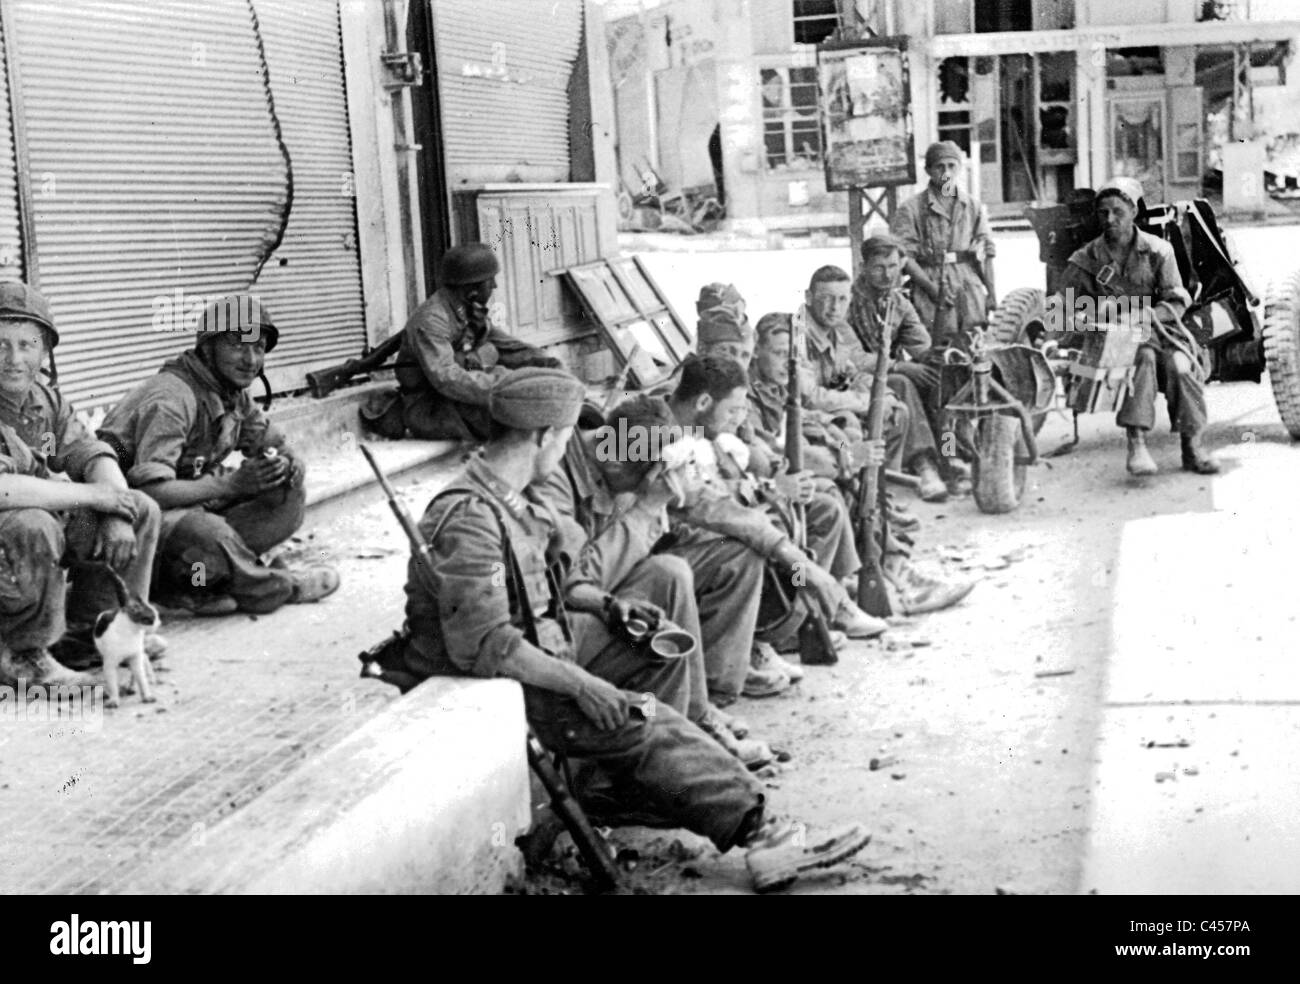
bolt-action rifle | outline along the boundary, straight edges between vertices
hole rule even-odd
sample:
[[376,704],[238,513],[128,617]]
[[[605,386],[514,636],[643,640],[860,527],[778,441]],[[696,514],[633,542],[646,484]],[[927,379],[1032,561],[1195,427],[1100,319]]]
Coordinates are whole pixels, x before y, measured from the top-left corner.
[[[883,489],[880,479],[883,466],[865,464],[860,474],[857,505],[859,549],[861,560],[858,583],[857,600],[859,607],[873,616],[885,617],[893,613],[887,592],[882,564],[883,541],[886,512],[883,507]],[[870,408],[867,423],[867,439],[878,442],[883,437],[886,384],[892,340],[890,335],[895,296],[891,289],[884,314],[875,318],[879,323],[880,335],[872,381]],[[882,535],[877,538],[875,530],[879,517]]]
[[[789,473],[798,474],[804,470],[801,391],[799,375],[799,357],[805,343],[800,319],[792,318],[787,383],[785,453]],[[801,660],[804,664],[829,665],[837,662],[838,658],[824,613],[819,603],[801,592],[796,592],[797,603],[804,605],[806,616],[799,630],[799,645]],[[791,503],[795,527],[795,540],[800,550],[807,554],[806,510],[803,503],[796,501]]]

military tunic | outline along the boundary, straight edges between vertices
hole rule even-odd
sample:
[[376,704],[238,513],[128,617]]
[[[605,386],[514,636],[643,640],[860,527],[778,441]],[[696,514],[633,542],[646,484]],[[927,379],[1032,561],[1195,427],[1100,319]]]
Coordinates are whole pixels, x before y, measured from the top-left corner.
[[[1179,323],[1191,299],[1183,285],[1172,246],[1160,238],[1135,228],[1131,244],[1116,251],[1120,255],[1114,256],[1102,235],[1072,253],[1059,284],[1059,291],[1072,290],[1078,297],[1100,298],[1110,296],[1127,298],[1135,309],[1143,300],[1154,308],[1153,314],[1163,322]],[[1136,357],[1136,371],[1131,389],[1117,416],[1118,426],[1148,429],[1154,427],[1156,391],[1163,388],[1173,429],[1190,438],[1198,435],[1206,428],[1207,414],[1203,382],[1194,343],[1186,366],[1180,367],[1174,357],[1178,349],[1160,334],[1147,327]],[[1113,274],[1103,283],[1097,278],[1107,266]]]
[[966,348],[962,332],[987,323],[987,291],[974,265],[980,256],[994,256],[995,250],[986,208],[962,189],[949,199],[928,188],[902,203],[890,223],[890,231],[902,244],[907,253],[939,287],[942,278],[943,299],[939,321],[935,321],[935,303],[919,286],[912,290],[912,302],[926,325],[930,326],[934,346],[941,348],[951,346]]
[[[130,391],[106,418],[98,434],[119,451],[130,486],[147,491],[152,483],[169,480],[189,481],[230,471],[224,460],[235,450],[251,456],[268,447],[284,447],[284,438],[246,390],[225,385],[195,351],[188,351],[164,364],[160,372]],[[235,598],[242,610],[254,613],[272,612],[290,599],[294,586],[289,572],[264,566],[257,558],[298,531],[305,516],[305,487],[301,472],[296,485],[273,489],[243,500],[229,499],[164,510],[159,555],[158,587],[165,592],[227,594]],[[204,572],[197,584],[195,571]]]
[[446,288],[440,288],[411,315],[403,331],[396,374],[402,396],[405,420],[413,436],[423,439],[485,440],[489,433],[489,420],[486,409],[488,391],[503,371],[547,359],[542,351],[514,338],[484,319],[473,318],[468,307]]
[[[570,661],[626,691],[666,693],[681,686],[686,669],[680,662],[651,662],[606,632],[573,633],[576,645],[565,636],[563,604],[552,592],[545,576],[553,529],[547,511],[503,486],[481,459],[475,457],[432,503],[418,525],[432,556],[432,578],[426,581],[412,559],[407,582],[408,663],[416,673],[497,677],[508,658],[529,642],[524,605],[531,609],[539,647],[559,660]],[[760,785],[720,745],[662,701],[648,717],[631,716],[623,726],[605,732],[589,720],[572,697],[524,684],[526,714],[531,727],[549,749],[593,761],[610,780],[619,801],[613,811],[580,788],[574,791],[595,822],[616,822],[632,813],[640,823],[686,828],[710,838],[721,851],[734,846],[749,817],[764,804]],[[506,544],[513,550],[524,591],[502,569],[509,565]],[[572,619],[600,620],[582,614]]]
[[[0,641],[17,651],[47,647],[63,636],[68,627],[86,631],[101,612],[117,607],[117,594],[111,579],[98,565],[87,563],[94,551],[102,515],[85,508],[66,513],[34,508],[0,510]],[[58,472],[75,482],[87,482],[92,464],[101,457],[117,459],[111,446],[95,439],[59,392],[38,381],[19,402],[0,392],[0,473],[48,479]],[[136,555],[124,571],[119,572],[131,589],[147,597],[159,532],[159,509],[146,495],[134,492]],[[61,565],[71,566],[74,580],[69,592]]]
[[[728,704],[739,696],[749,664],[765,558],[786,538],[761,515],[725,500],[717,504],[699,505],[688,514],[697,522],[711,524],[713,533],[683,524],[681,514],[625,522],[613,534],[627,537],[627,553],[638,557],[667,535],[672,544],[661,552],[674,559],[684,561],[691,573],[703,656],[704,686],[692,681],[692,695],[705,691],[714,703]],[[561,468],[535,488],[537,493],[561,515],[574,518],[594,540],[619,518],[618,500],[603,478],[593,449],[576,430],[566,450]]]

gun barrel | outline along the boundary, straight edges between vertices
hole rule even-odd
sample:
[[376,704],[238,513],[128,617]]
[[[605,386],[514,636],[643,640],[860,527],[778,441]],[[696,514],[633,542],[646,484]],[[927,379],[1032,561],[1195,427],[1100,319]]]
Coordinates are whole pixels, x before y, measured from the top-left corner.
[[431,577],[433,567],[432,558],[415,522],[398,498],[395,490],[379,465],[372,452],[366,445],[362,444],[359,448],[375,474],[386,497],[391,510],[406,534],[412,549],[412,555],[423,575],[427,578]]

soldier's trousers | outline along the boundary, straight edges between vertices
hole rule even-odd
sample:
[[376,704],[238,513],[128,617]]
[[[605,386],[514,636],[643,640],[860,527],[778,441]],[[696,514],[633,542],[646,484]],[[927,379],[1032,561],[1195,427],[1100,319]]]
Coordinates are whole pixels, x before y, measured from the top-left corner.
[[217,511],[200,507],[172,510],[163,513],[157,584],[161,590],[196,595],[228,595],[234,598],[243,612],[270,613],[289,601],[294,589],[290,572],[263,565],[258,556],[287,539],[302,526],[305,510],[305,484],[297,488],[278,488]]
[[[653,704],[645,717],[633,715],[623,726],[606,732],[587,719],[574,700],[551,691],[524,686],[527,718],[536,735],[550,750],[586,760],[599,767],[597,782],[574,782],[576,796],[596,824],[628,824],[687,829],[709,838],[722,852],[736,845],[763,809],[764,797],[760,783],[713,739],[662,700]],[[690,671],[683,661],[649,662],[616,639],[603,647],[583,665],[590,672],[633,694],[682,691]]]
[[490,431],[490,417],[485,407],[466,404],[444,398],[430,391],[418,393],[401,393],[405,423],[412,437],[424,440],[483,441],[488,439]]
[[748,669],[757,619],[765,560],[740,541],[703,531],[690,531],[665,552],[686,561],[693,573],[697,608],[700,623],[707,691],[711,700],[721,706],[731,703],[740,695]]
[[[906,426],[902,438],[899,462],[903,468],[912,468],[921,456],[927,456],[937,463],[938,451],[929,414],[915,383],[907,376],[892,372],[887,375],[887,385],[897,398],[907,409]],[[891,458],[890,467],[897,467]]]
[[[69,628],[87,630],[101,612],[118,608],[117,594],[111,579],[99,564],[88,563],[95,548],[99,515],[86,509],[63,516],[36,508],[0,511],[0,640],[14,652],[46,647],[61,638]],[[148,597],[160,525],[160,512],[156,503],[142,492],[132,491],[136,509],[135,532],[136,556],[121,576],[131,590],[141,597]],[[72,570],[72,586],[68,587],[63,566]]]
[[1200,435],[1207,423],[1207,411],[1203,384],[1189,368],[1181,372],[1175,364],[1174,353],[1143,344],[1138,350],[1135,362],[1136,370],[1131,390],[1117,416],[1118,426],[1150,430],[1155,424],[1155,395],[1161,388],[1165,393],[1173,430],[1189,437]]
[[808,552],[818,564],[839,579],[857,572],[861,564],[855,541],[855,533],[846,502],[832,482],[820,478],[817,482],[818,490],[805,508]]
[[[673,691],[656,692],[656,697],[695,723],[702,721],[708,714],[707,676],[704,659],[706,633],[702,627],[694,595],[695,587],[694,576],[688,563],[680,557],[661,554],[648,557],[639,562],[623,580],[611,589],[615,596],[641,598],[662,608],[670,621],[693,636],[698,644],[687,660],[687,672]],[[576,648],[580,652],[597,650],[613,641],[613,637],[601,620],[592,616],[576,615],[572,617]],[[710,633],[716,633],[717,626],[710,624]]]

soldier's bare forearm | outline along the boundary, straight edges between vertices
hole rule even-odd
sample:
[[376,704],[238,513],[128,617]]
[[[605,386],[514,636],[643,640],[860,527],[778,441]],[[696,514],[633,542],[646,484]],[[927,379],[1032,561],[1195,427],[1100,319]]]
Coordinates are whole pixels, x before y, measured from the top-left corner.
[[210,475],[193,480],[172,479],[159,481],[144,486],[140,489],[155,500],[162,509],[183,508],[215,500],[233,498],[233,492],[228,476]]
[[511,654],[501,661],[499,668],[501,674],[525,684],[576,698],[582,692],[590,675],[575,664],[563,661],[524,641],[519,644]]
[[30,508],[58,511],[97,507],[101,502],[104,487],[96,483],[65,482],[24,475],[2,474],[0,478],[0,511]]
[[129,487],[117,461],[113,458],[105,455],[94,459],[86,466],[85,477],[87,482],[110,485],[110,487],[123,491],[127,490]]
[[909,258],[905,265],[905,271],[911,278],[914,284],[916,284],[932,299],[937,296],[938,289],[936,284],[914,259]]

